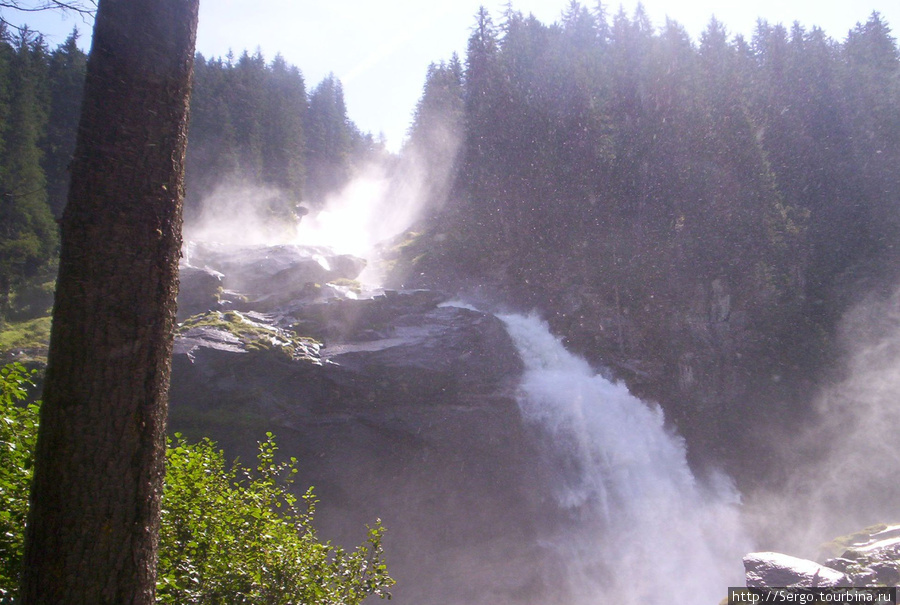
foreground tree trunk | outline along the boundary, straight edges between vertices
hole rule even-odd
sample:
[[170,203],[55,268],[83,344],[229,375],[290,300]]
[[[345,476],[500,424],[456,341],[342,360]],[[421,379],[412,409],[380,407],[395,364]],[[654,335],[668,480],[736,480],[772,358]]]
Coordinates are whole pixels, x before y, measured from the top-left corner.
[[99,0],[67,207],[61,222],[61,257],[34,475],[22,587],[22,603],[55,605],[150,604],[154,600],[160,500],[164,468],[164,439],[181,236],[181,203],[187,113],[199,0]]

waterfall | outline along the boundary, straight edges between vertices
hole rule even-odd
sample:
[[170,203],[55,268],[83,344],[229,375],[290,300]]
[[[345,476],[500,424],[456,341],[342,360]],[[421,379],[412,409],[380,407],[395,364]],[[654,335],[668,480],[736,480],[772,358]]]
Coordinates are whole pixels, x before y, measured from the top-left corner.
[[619,603],[625,604],[674,602],[688,604],[717,604],[726,594],[727,586],[743,585],[742,556],[753,548],[740,526],[739,495],[728,478],[721,474],[699,481],[687,464],[683,440],[665,426],[662,410],[631,395],[623,384],[610,382],[592,370],[587,362],[569,353],[536,316],[501,315],[526,367],[518,396],[522,416],[544,440],[547,462],[553,466],[557,483],[547,487],[567,522],[552,531],[545,544],[564,562],[567,585],[575,604]]

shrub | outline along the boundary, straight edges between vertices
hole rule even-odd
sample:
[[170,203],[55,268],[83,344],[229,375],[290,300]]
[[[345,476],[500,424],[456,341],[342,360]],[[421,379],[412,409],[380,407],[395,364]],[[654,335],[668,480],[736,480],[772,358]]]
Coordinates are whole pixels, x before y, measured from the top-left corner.
[[17,588],[24,547],[24,531],[28,508],[29,489],[32,473],[33,454],[36,442],[38,422],[38,405],[25,403],[28,387],[33,386],[32,379],[34,371],[29,372],[21,364],[15,363],[0,367],[0,603],[11,602]]
[[369,529],[367,543],[350,552],[319,541],[312,523],[316,501],[311,489],[302,497],[302,506],[286,486],[297,472],[295,459],[281,463],[275,463],[276,444],[270,432],[265,442],[260,443],[256,470],[245,468],[236,463],[227,469],[223,455],[209,439],[190,446],[178,434],[167,450],[167,474],[163,502],[157,602],[168,603],[356,605],[371,594],[389,598],[388,588],[393,584],[383,561],[381,539],[384,530],[379,523]]
[[[379,521],[369,529],[367,542],[350,552],[319,540],[313,525],[316,500],[311,489],[299,500],[287,487],[297,472],[295,458],[279,463],[275,459],[277,448],[273,435],[269,432],[260,445],[256,469],[226,463],[223,452],[207,439],[191,445],[178,434],[168,442],[166,451],[167,471],[162,504],[157,590],[157,602],[167,604],[252,605],[356,605],[371,595],[390,599],[389,588],[394,584],[384,562],[381,540],[384,530]],[[0,604],[13,602],[22,560],[32,461],[38,426],[38,404],[24,404],[32,376],[19,363],[0,368]]]

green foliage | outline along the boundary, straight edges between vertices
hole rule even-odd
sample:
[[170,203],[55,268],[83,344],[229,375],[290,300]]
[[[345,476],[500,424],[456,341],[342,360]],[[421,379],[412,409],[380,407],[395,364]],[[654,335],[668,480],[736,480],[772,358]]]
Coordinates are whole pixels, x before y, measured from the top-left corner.
[[63,44],[50,54],[48,71],[50,96],[47,132],[43,143],[44,153],[44,166],[48,182],[47,189],[50,207],[55,217],[60,217],[67,200],[69,179],[68,170],[74,150],[82,99],[87,59],[86,55],[77,47],[78,33],[76,28]]
[[[256,469],[245,468],[238,463],[227,465],[223,453],[208,438],[190,445],[177,433],[166,449],[167,472],[162,504],[157,590],[158,604],[248,605],[253,604],[356,605],[371,595],[390,599],[389,589],[393,584],[383,558],[382,537],[385,531],[378,520],[369,530],[367,542],[350,551],[319,541],[313,523],[316,500],[310,488],[300,500],[288,489],[297,472],[296,461],[276,462],[277,445],[269,432],[260,445]],[[33,454],[36,442],[39,416],[39,404],[24,404],[33,375],[18,363],[0,368],[0,603],[11,603],[16,590],[22,559]]]
[[190,446],[178,434],[167,450],[167,476],[163,502],[157,601],[161,603],[283,604],[287,603],[353,605],[372,595],[389,598],[388,588],[393,584],[384,563],[381,541],[384,530],[379,522],[369,530],[367,543],[350,552],[319,541],[312,523],[316,501],[311,489],[299,501],[286,487],[296,472],[296,459],[276,464],[276,446],[271,432],[265,441],[261,443],[255,472],[236,463],[227,469],[223,455],[208,439]]
[[38,406],[32,403],[24,404],[35,372],[26,370],[21,364],[15,363],[0,368],[0,603],[11,602],[17,586],[24,550],[24,531],[28,508],[29,486],[31,481],[33,454],[36,444],[38,421]]
[[[26,29],[13,38],[0,30],[0,321],[12,311],[10,298],[38,275],[54,270],[58,239],[54,215],[58,217],[64,204],[68,185],[68,166],[74,148],[86,59],[77,47],[75,33],[55,51],[50,53],[42,37]],[[41,314],[40,304],[28,311],[31,317]]]
[[0,247],[0,314],[5,314],[11,287],[25,278],[33,275],[53,259],[57,244],[57,231],[47,199],[46,187],[47,183],[42,164],[44,151],[39,147],[47,124],[46,73],[47,51],[41,38],[26,30],[20,33],[9,66],[9,92],[3,147],[0,151]]
[[57,267],[55,260],[41,272],[17,285],[11,292],[9,313],[8,318],[12,320],[21,320],[45,317],[51,314],[56,284],[55,278]]

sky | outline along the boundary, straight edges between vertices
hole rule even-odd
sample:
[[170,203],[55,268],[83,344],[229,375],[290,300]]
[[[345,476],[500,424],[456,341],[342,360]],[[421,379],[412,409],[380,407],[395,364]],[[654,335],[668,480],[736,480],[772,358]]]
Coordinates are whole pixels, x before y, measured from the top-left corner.
[[[269,61],[278,53],[302,71],[309,90],[331,72],[343,82],[349,117],[364,131],[385,136],[389,149],[398,150],[405,136],[430,63],[446,60],[456,51],[462,59],[477,8],[483,3],[498,23],[507,0],[201,0],[197,50],[208,58],[225,56],[230,49],[238,56],[244,49],[255,52],[258,48]],[[643,0],[645,10],[656,26],[662,26],[668,16],[683,25],[696,40],[713,15],[732,33],[751,37],[757,18],[788,26],[796,20],[808,28],[817,25],[838,41],[858,22],[863,22],[876,9],[897,34],[900,30],[900,0],[687,0]],[[83,32],[82,45],[88,49],[90,24],[77,15],[61,16],[31,13],[25,17],[29,26],[46,34],[51,48],[62,42],[75,25]],[[513,7],[525,14],[531,13],[547,24],[557,21],[570,0],[513,0]],[[637,0],[626,0],[620,4],[628,14],[633,13]],[[620,3],[610,1],[608,13],[617,13]],[[583,5],[595,6],[594,0],[584,0]],[[16,16],[3,14],[14,22]]]

